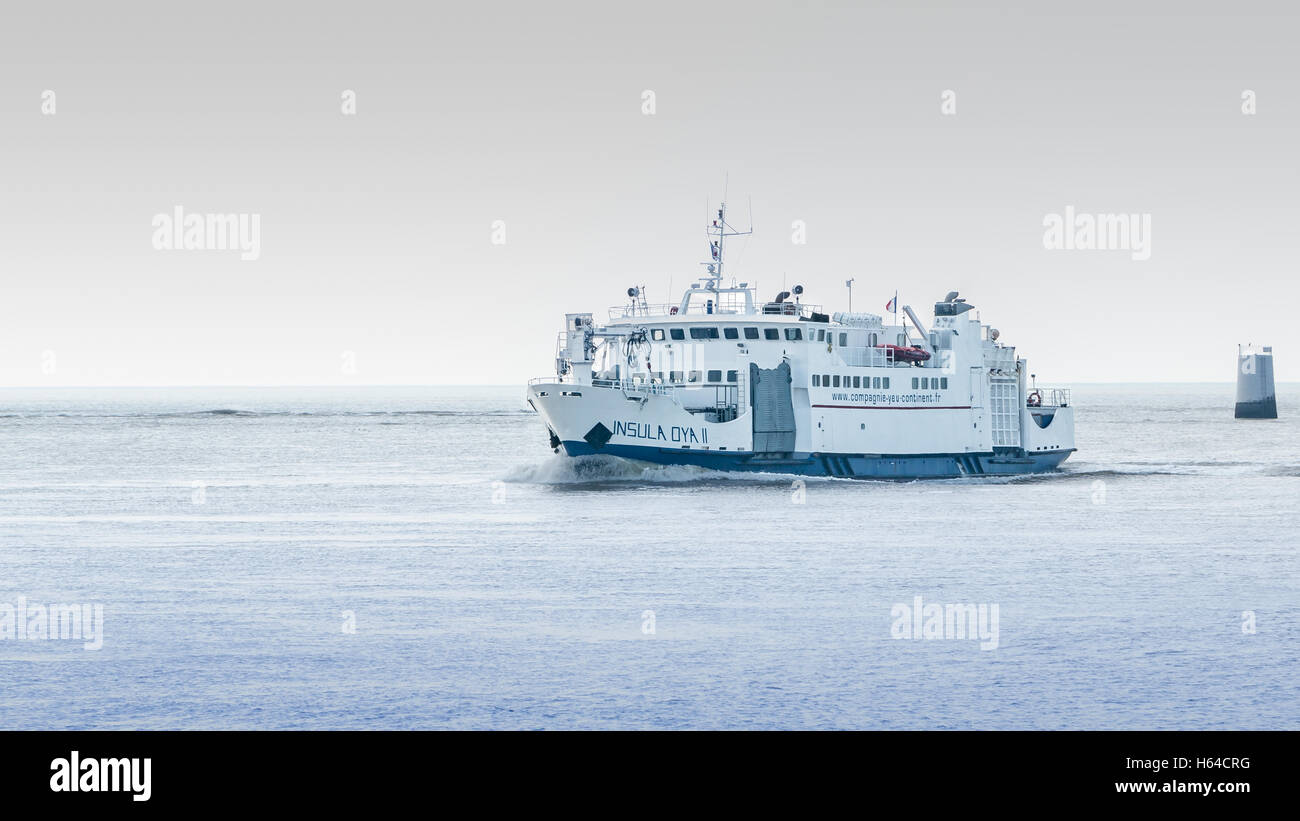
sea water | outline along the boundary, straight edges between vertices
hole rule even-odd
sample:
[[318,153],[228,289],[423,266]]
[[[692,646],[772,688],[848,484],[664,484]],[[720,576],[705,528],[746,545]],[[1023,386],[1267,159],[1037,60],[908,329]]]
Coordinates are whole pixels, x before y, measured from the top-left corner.
[[[1079,451],[1055,475],[897,482],[740,475],[551,453],[544,425],[524,404],[522,388],[6,389],[0,401],[0,728],[943,728],[1180,729],[1300,728],[1300,389],[1280,385],[1278,421],[1233,420],[1233,385],[1074,385]],[[997,612],[995,643],[918,618],[931,605]],[[102,609],[101,645],[39,624],[61,605]]]

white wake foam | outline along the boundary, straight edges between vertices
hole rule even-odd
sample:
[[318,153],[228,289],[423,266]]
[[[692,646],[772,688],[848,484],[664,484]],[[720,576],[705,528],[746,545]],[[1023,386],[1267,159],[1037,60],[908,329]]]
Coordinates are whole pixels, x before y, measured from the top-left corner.
[[719,481],[761,483],[788,483],[797,478],[802,478],[806,481],[835,481],[826,477],[800,477],[778,473],[729,471],[722,471],[687,465],[663,465],[607,455],[593,455],[572,457],[556,454],[539,463],[516,466],[503,477],[505,482],[543,484],[587,484],[613,482],[636,483],[661,483],[665,484]]

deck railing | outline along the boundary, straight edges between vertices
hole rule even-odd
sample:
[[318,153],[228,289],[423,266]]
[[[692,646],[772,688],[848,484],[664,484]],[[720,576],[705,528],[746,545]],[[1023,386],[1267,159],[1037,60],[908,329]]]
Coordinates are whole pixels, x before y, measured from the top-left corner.
[[610,319],[615,319],[637,317],[662,317],[670,315],[673,309],[680,307],[675,303],[659,303],[657,304],[611,306],[608,311]]
[[724,301],[714,304],[711,313],[705,305],[689,304],[683,313],[679,303],[611,306],[608,311],[610,319],[639,318],[662,319],[674,317],[696,319],[704,317],[774,316],[808,317],[823,310],[821,305],[791,302],[756,304],[753,313],[748,312],[744,304]]
[[[857,367],[886,367],[891,366],[908,367],[912,364],[901,360],[895,361],[886,348],[846,346],[834,348],[846,366]],[[922,367],[933,368],[938,364],[937,358],[932,356],[930,360],[918,364]]]
[[[1071,389],[1043,387],[1036,387],[1031,389],[1026,397],[1026,407],[1032,408],[1037,407],[1053,408],[1070,406],[1071,400]],[[1037,394],[1037,402],[1035,405],[1035,394]]]
[[607,379],[593,378],[591,382],[592,387],[617,389],[630,393],[642,393],[652,395],[672,396],[678,387],[672,385],[635,379]]

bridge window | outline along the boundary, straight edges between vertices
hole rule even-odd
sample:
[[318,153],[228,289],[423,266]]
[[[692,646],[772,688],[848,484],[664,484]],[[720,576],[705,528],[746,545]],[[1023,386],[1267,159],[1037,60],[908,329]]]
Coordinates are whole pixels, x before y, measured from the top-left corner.
[[664,330],[660,328],[656,328],[651,330],[651,339],[655,341],[662,341],[665,337]]
[[727,327],[723,329],[724,337],[727,339],[737,339],[739,335],[738,329],[734,327]]
[[832,387],[840,387],[840,376],[837,374],[832,376]]
[[852,379],[853,384],[852,385],[853,388],[860,388],[861,377],[855,375]]
[[912,385],[912,389],[916,390],[919,386],[919,379],[914,376],[911,380]]
[[680,383],[684,381],[683,377],[685,372],[678,370],[669,371],[669,381],[675,383]]
[[674,328],[670,329],[670,339],[677,340],[684,340],[685,336],[684,330],[680,328]]
[[760,339],[759,329],[755,327],[746,327],[744,330],[744,339],[755,340]]
[[717,327],[692,327],[690,330],[691,339],[698,340],[717,339],[719,335]]
[[722,381],[722,370],[710,370],[708,372],[707,381],[711,383],[718,383]]
[[775,328],[764,328],[764,337],[768,340],[779,340],[779,330]]
[[[825,341],[825,329],[822,330],[818,330],[816,334],[816,341]],[[811,332],[810,335],[811,338]]]
[[688,373],[688,382],[693,383],[698,383],[701,379],[701,371],[697,370],[693,370]]
[[[885,389],[889,389],[890,385],[890,377],[883,377],[883,383],[882,387]],[[882,382],[878,378],[877,383]]]
[[839,346],[843,347],[847,347],[848,344],[847,339],[847,333],[839,333]]
[[802,340],[802,330],[799,328],[786,328],[785,333],[786,339],[790,341],[797,341]]
[[823,387],[829,387],[831,383],[831,377],[827,374],[823,374],[821,378],[821,382]]
[[738,370],[727,370],[727,382],[732,383],[738,382]]
[[929,389],[929,379],[924,377],[921,380],[921,389]]
[[948,389],[948,378],[943,376],[940,380],[941,384],[941,389]]
[[872,379],[873,385],[871,386],[875,389],[881,388],[881,377],[876,377]]
[[812,377],[812,385],[815,387],[820,387],[820,375],[814,374]]

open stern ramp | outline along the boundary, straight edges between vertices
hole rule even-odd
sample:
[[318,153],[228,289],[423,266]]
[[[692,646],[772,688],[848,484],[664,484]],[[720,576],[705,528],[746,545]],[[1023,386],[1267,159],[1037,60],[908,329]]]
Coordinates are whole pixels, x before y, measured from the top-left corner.
[[749,366],[750,397],[753,422],[753,450],[756,455],[773,456],[787,456],[795,451],[796,424],[791,391],[792,380],[789,362],[783,362],[775,368],[764,369],[751,362]]

